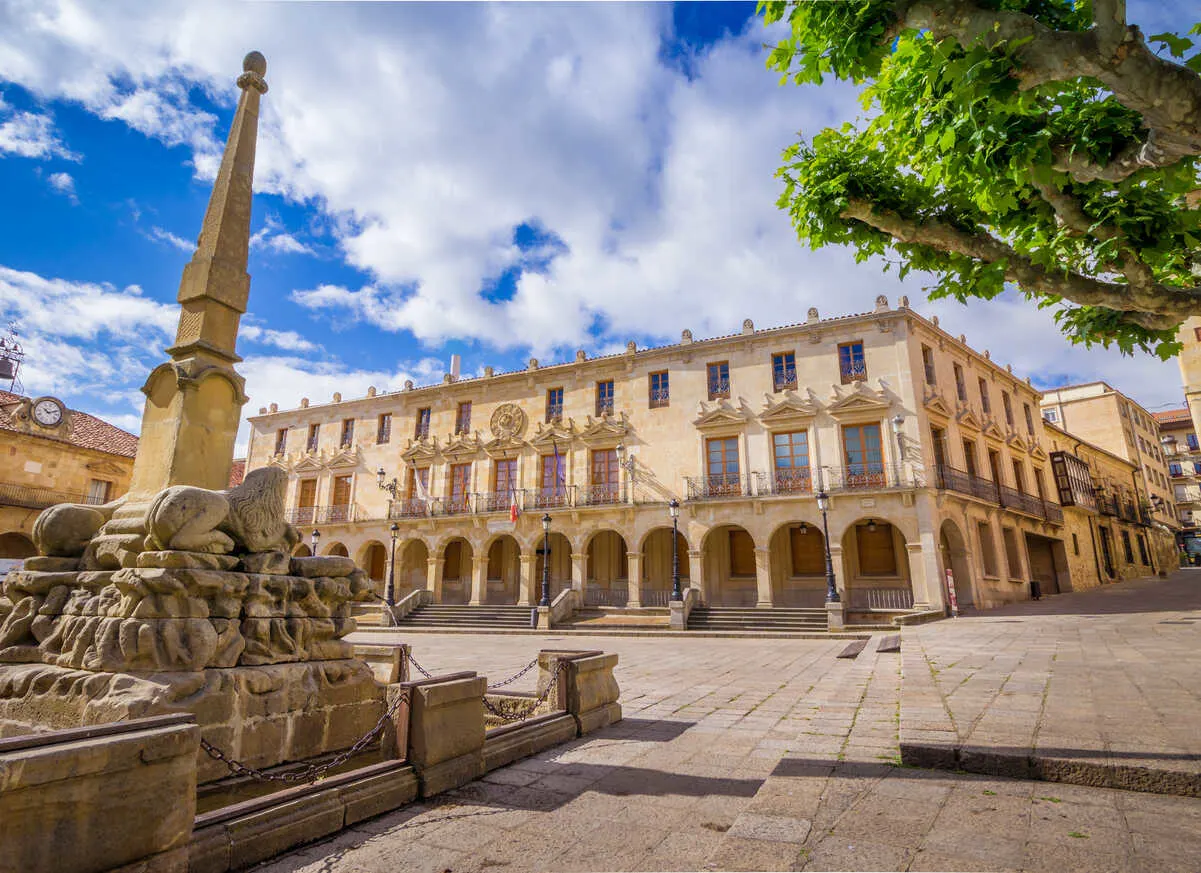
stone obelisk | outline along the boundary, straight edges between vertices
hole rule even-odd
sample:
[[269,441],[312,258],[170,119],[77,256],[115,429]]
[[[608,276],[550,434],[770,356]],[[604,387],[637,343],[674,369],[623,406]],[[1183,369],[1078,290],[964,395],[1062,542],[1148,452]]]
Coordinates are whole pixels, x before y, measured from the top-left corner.
[[175,343],[166,350],[171,359],[154,369],[142,389],[147,396],[130,491],[130,503],[135,503],[173,485],[190,485],[215,490],[227,488],[237,429],[245,399],[244,380],[232,367],[240,360],[235,351],[240,319],[247,306],[250,278],[247,272],[254,168],[260,99],[267,91],[265,57],[256,51],[245,56],[242,75],[237,79],[241,94],[194,255],[184,269],[178,295],[181,310]]

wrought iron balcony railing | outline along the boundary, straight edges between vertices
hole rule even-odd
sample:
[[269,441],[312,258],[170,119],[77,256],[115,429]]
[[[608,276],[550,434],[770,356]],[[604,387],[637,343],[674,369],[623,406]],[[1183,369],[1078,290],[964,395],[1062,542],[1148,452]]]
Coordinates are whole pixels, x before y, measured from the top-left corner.
[[561,422],[563,415],[563,403],[548,404],[546,409],[545,420],[548,423],[552,423]]
[[597,417],[610,416],[614,414],[614,402],[613,398],[598,398],[595,405]]
[[507,491],[480,493],[474,494],[474,511],[479,514],[498,512],[510,512],[515,499],[519,510],[524,510],[524,502],[525,492],[521,489]]
[[710,379],[708,382],[708,395],[710,400],[721,398],[729,398],[731,389],[730,386],[730,381],[727,377],[723,379]]
[[840,374],[841,380],[844,384],[855,381],[861,381],[866,379],[866,366],[865,362],[840,362]]
[[787,469],[778,469],[773,472],[771,479],[771,489],[773,494],[796,494],[811,493],[813,489],[813,479],[808,467]]
[[776,391],[791,389],[797,388],[797,377],[795,369],[785,369],[785,370],[773,372],[773,383]]
[[622,490],[617,483],[601,483],[583,486],[582,503],[586,505],[597,505],[614,504],[623,502]]
[[705,476],[691,477],[686,477],[687,499],[693,500],[749,496],[751,492],[749,480],[737,473],[726,473]]
[[425,518],[433,513],[433,500],[423,500],[417,497],[411,497],[390,502],[388,513],[388,519],[393,520],[413,518]]
[[913,487],[913,482],[905,474],[903,465],[876,463],[867,463],[836,467],[822,467],[822,483],[827,491],[852,491],[875,490],[894,488]]
[[649,408],[660,408],[669,406],[670,396],[670,391],[666,388],[656,389],[650,391],[649,400]]
[[529,492],[530,507],[534,509],[546,509],[571,507],[575,505],[576,485],[559,485],[558,486],[537,488]]
[[351,522],[356,520],[356,506],[352,504],[337,504],[324,506],[297,507],[287,511],[286,516],[287,521],[293,524],[305,525],[312,524],[334,524]]
[[470,493],[452,495],[446,498],[440,498],[435,502],[436,514],[441,515],[452,515],[467,514],[472,511],[473,505]]
[[43,508],[62,503],[89,503],[87,495],[81,492],[64,491],[9,483],[0,483],[0,505],[4,505],[31,508]]

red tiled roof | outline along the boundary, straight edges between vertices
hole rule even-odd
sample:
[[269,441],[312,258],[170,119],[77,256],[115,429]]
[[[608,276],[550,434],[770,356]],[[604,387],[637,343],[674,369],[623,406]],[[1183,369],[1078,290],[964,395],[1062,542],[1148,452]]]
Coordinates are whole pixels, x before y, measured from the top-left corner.
[[1178,423],[1186,423],[1191,421],[1191,415],[1187,408],[1176,409],[1153,413],[1154,419],[1161,424]]
[[228,488],[232,489],[238,486],[243,482],[246,470],[246,459],[235,459],[232,463],[228,484]]
[[[130,458],[136,455],[138,441],[137,437],[92,415],[70,409],[70,432],[64,435],[45,433],[34,433],[37,437],[66,443],[93,450]],[[0,430],[27,433],[26,429],[17,425],[11,418],[23,396],[11,392],[0,390]]]

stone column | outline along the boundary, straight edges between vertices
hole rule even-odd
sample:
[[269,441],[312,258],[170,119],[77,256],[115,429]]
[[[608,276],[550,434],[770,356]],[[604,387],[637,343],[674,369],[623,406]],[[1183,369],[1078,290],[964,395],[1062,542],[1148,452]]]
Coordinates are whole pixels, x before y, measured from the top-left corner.
[[441,558],[427,558],[427,584],[432,592],[435,603],[443,603],[443,595],[444,569],[445,559]]
[[572,588],[582,593],[585,586],[586,560],[586,555],[582,553],[573,553],[572,552],[571,556]]
[[520,578],[519,605],[528,606],[535,604],[540,598],[540,580],[537,576],[536,571],[537,567],[536,556],[532,554],[523,554],[519,556],[520,562]]
[[770,549],[757,547],[755,553],[756,576],[758,593],[757,598],[757,608],[771,608],[773,604],[770,565]]
[[848,592],[848,585],[849,581],[846,576],[842,553],[842,547],[839,545],[830,545],[831,562],[836,581],[836,588],[842,601],[846,604]]
[[[906,543],[910,578],[910,584],[914,598],[914,609],[925,610],[942,607],[942,602],[939,565],[937,549],[933,542],[933,537],[928,534],[923,534],[921,543]],[[929,539],[929,543],[924,542]]]
[[687,549],[689,569],[687,580],[682,579],[682,587],[694,587],[702,590],[703,571],[702,558],[702,552],[698,549]]
[[487,556],[477,554],[472,559],[471,595],[469,601],[470,605],[482,605],[486,592]]
[[628,607],[637,608],[641,606],[642,562],[642,554],[637,552],[627,552],[628,601]]

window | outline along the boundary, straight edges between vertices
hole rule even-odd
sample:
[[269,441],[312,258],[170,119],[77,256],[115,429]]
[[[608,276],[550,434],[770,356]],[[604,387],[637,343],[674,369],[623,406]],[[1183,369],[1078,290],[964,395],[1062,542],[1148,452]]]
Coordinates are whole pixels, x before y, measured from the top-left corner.
[[274,454],[278,456],[284,454],[286,449],[286,444],[288,432],[288,428],[284,428],[277,431]]
[[1194,327],[1195,340],[1201,341],[1201,327]]
[[795,356],[793,352],[787,352],[772,355],[773,387],[776,392],[797,387],[797,381],[795,363]]
[[1059,420],[1058,411],[1054,409],[1047,409],[1042,411],[1042,414],[1045,420],[1052,423],[1057,423]]
[[1019,580],[1021,576],[1021,566],[1016,533],[1013,528],[1004,528],[1002,529],[1009,579]]
[[953,368],[958,400],[963,403],[967,402],[967,394],[965,378],[963,368],[958,364],[954,364]]
[[613,414],[614,408],[614,384],[613,380],[604,380],[596,382],[596,416],[599,417]]
[[984,415],[991,415],[991,404],[987,381],[983,378],[978,378],[978,387],[981,399],[981,407]]
[[946,443],[945,430],[931,426],[931,443],[934,455],[935,466],[940,470],[947,466],[946,455]]
[[792,577],[807,576],[822,576],[824,572],[824,547],[820,531],[816,527],[804,524],[790,528],[791,573]]
[[90,505],[101,505],[108,502],[112,484],[110,480],[90,480],[86,498],[86,503]]
[[472,401],[463,401],[458,404],[456,416],[455,431],[455,435],[466,435],[470,434],[471,428],[471,423]]
[[455,513],[465,512],[467,508],[470,484],[471,466],[470,462],[469,463],[455,464],[450,467],[450,489],[448,505],[448,511]]
[[936,376],[934,358],[932,349],[928,346],[922,345],[921,352],[926,383],[931,386],[936,385]]
[[707,459],[707,492],[709,496],[740,493],[740,471],[737,436],[726,438],[711,438],[706,441]]
[[989,449],[987,453],[988,454],[989,468],[993,482],[999,485],[1004,485],[1003,480],[999,452]]
[[980,544],[983,575],[987,577],[997,578],[999,576],[995,546],[995,542],[992,536],[991,527],[987,522],[977,522],[977,534]]
[[377,425],[377,444],[382,444],[390,442],[390,438],[392,419],[392,413],[384,413],[379,415]]
[[807,431],[779,433],[772,434],[774,460],[774,488],[776,493],[788,493],[807,492],[812,490],[810,473]]
[[591,451],[591,475],[590,482],[591,486],[590,503],[610,503],[617,502],[619,490],[619,472],[617,454],[615,449],[600,449]]
[[756,577],[754,544],[753,539],[747,531],[740,529],[730,529],[729,533],[730,577]]
[[495,498],[488,508],[492,511],[498,511],[508,509],[511,504],[512,493],[517,490],[517,460],[513,459],[495,459],[493,467],[493,492]]
[[870,521],[866,524],[855,526],[859,572],[863,576],[897,576],[897,558],[893,530],[889,523]]
[[728,361],[707,363],[707,373],[708,395],[709,400],[730,397],[730,378]]
[[648,385],[649,395],[648,402],[650,408],[661,408],[669,406],[670,396],[668,371],[651,372],[648,377]]
[[1190,451],[1198,451],[1200,447],[1197,434],[1193,433],[1189,433],[1186,437],[1187,445]]
[[428,438],[430,430],[431,412],[431,408],[422,408],[417,410],[415,432],[415,439],[422,440]]
[[563,394],[564,390],[562,387],[552,388],[547,390],[545,419],[548,423],[561,421],[563,414]]
[[1127,530],[1121,530],[1121,534],[1124,556],[1127,563],[1134,564],[1134,559],[1131,541],[1129,533]]
[[554,506],[563,504],[566,487],[564,472],[564,459],[562,455],[555,453],[541,455],[539,484],[540,488],[540,506]]
[[340,448],[350,448],[353,442],[355,419],[345,419],[342,423],[340,442]]
[[1029,434],[1033,435],[1035,432],[1031,405],[1027,403],[1023,404],[1025,420],[1027,428]]
[[1044,479],[1044,474],[1042,469],[1034,469],[1034,480],[1036,489],[1036,493],[1040,501],[1046,501],[1046,495]]
[[[351,495],[352,477],[348,475],[334,477],[331,498],[331,509],[338,508],[345,510],[351,502]],[[347,520],[344,511],[340,513],[331,512],[330,520]]]
[[1007,392],[1002,392],[1003,409],[1007,426],[1010,430],[1014,430],[1014,419],[1010,396]]
[[423,499],[429,495],[429,475],[430,471],[428,467],[417,468],[411,466],[408,473],[407,496],[411,499]]
[[1169,463],[1169,472],[1171,476],[1177,476],[1177,477],[1182,475],[1182,465],[1179,463]]
[[1073,551],[1074,555],[1079,556],[1080,552],[1079,540],[1076,533],[1072,533],[1072,537]]
[[840,344],[838,348],[838,353],[841,383],[846,384],[866,379],[866,369],[864,351],[862,340],[850,343]]
[[849,425],[843,427],[843,444],[846,467],[845,484],[851,487],[879,487],[885,484],[880,427],[874,423],[864,425]]
[[1193,464],[1195,474],[1201,475],[1201,462],[1194,461]]
[[1020,492],[1025,493],[1026,491],[1024,479],[1024,470],[1022,462],[1015,458],[1012,463],[1015,485],[1016,489]]
[[296,523],[304,524],[311,523],[314,519],[313,509],[315,505],[317,480],[314,478],[304,479],[299,482],[297,503],[298,511],[296,515]]
[[319,437],[319,424],[313,424],[309,426],[306,445],[306,451],[311,453],[318,451]]
[[1140,564],[1145,565],[1149,564],[1148,552],[1145,538],[1143,534],[1137,534],[1137,542],[1140,560]]
[[976,459],[976,448],[975,443],[969,440],[963,440],[963,446],[966,472],[973,477],[978,477]]

